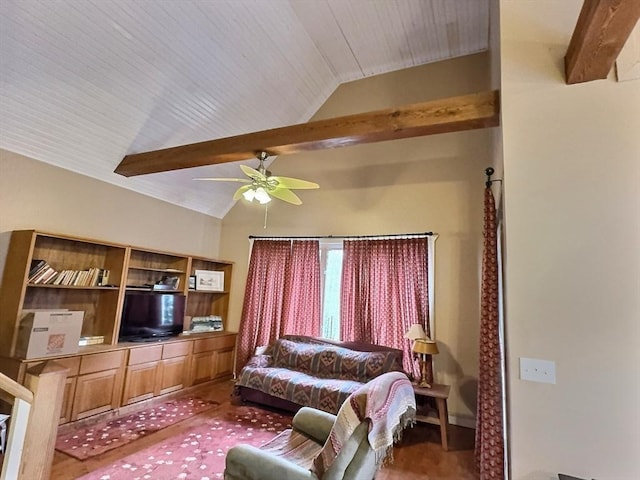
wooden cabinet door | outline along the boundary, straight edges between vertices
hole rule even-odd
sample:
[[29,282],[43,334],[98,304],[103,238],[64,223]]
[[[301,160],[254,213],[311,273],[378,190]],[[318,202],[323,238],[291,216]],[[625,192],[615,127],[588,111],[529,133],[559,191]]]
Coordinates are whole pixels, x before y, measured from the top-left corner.
[[160,395],[179,390],[187,386],[187,371],[189,356],[183,356],[181,357],[170,358],[162,360],[160,366],[158,374],[158,379],[156,391],[156,395]]
[[154,395],[159,367],[158,362],[151,362],[128,366],[127,369],[123,393],[123,399],[122,404],[125,405],[152,398]]
[[[53,360],[56,364],[63,366],[68,369],[64,390],[62,404],[60,414],[59,424],[63,424],[71,421],[72,407],[76,386],[76,376],[78,375],[80,363],[80,357],[68,357],[64,358],[57,358]],[[35,361],[26,363],[19,377],[19,382],[24,383],[27,370],[43,363],[45,361]]]
[[74,421],[111,410],[119,406],[119,399],[122,389],[122,370],[118,368],[78,376],[77,379],[71,418]]
[[64,389],[62,404],[60,414],[59,424],[63,424],[71,421],[72,408],[73,402],[76,386],[77,377],[67,377]]
[[211,380],[214,374],[214,352],[193,353],[191,367],[191,382],[193,385]]
[[230,375],[233,373],[234,359],[234,348],[226,348],[214,352],[214,359],[213,363],[214,367],[214,373],[213,377],[216,378]]

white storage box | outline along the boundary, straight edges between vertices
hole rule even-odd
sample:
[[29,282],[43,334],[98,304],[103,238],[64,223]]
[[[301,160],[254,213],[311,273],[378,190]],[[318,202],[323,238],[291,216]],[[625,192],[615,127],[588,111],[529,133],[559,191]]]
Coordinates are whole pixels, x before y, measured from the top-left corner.
[[79,347],[78,343],[81,334],[84,312],[80,311],[37,311],[27,313],[21,320],[16,348],[16,357],[28,359],[77,353]]

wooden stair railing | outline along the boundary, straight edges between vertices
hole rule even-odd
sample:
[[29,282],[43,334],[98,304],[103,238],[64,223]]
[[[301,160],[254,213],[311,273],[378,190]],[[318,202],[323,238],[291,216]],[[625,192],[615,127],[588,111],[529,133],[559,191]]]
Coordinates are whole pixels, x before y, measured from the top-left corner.
[[28,370],[25,381],[25,387],[0,372],[0,399],[13,405],[7,437],[7,446],[0,476],[0,480],[19,479],[45,480],[49,478],[52,464],[58,425],[68,369],[52,361],[47,361]]

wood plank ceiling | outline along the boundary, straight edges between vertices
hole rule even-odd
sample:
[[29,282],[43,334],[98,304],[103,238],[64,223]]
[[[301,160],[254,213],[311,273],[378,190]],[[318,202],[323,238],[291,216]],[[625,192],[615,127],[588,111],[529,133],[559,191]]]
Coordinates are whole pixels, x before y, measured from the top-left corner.
[[0,11],[0,148],[21,154],[222,219],[232,205],[233,184],[193,182],[195,176],[237,177],[238,164],[226,164],[125,179],[113,171],[125,155],[306,122],[339,84],[377,74],[486,50],[488,39],[488,0],[268,0],[159,1],[155,0],[1,0]]

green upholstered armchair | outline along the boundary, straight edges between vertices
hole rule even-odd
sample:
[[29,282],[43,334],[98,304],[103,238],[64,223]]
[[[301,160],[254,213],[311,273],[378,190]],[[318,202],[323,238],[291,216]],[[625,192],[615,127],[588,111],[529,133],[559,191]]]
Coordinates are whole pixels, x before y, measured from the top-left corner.
[[[249,445],[240,445],[233,448],[227,453],[224,479],[229,480],[309,480],[318,478],[310,469],[314,458],[318,455],[327,439],[336,419],[334,415],[308,407],[304,407],[297,412],[292,422],[293,430],[287,430],[266,445],[259,449]],[[375,468],[374,453],[367,441],[368,421],[363,421],[356,429],[345,445],[332,465],[333,471],[325,474],[322,479],[358,478],[369,479],[374,478]]]
[[402,372],[392,372],[380,376],[364,385],[347,399],[336,416],[310,407],[302,407],[293,418],[292,429],[285,430],[268,443],[260,448],[247,445],[239,445],[229,450],[226,459],[225,480],[334,480],[349,479],[368,480],[373,478],[392,448],[394,440],[398,439],[403,428],[412,422],[415,415],[415,399],[410,382]]

